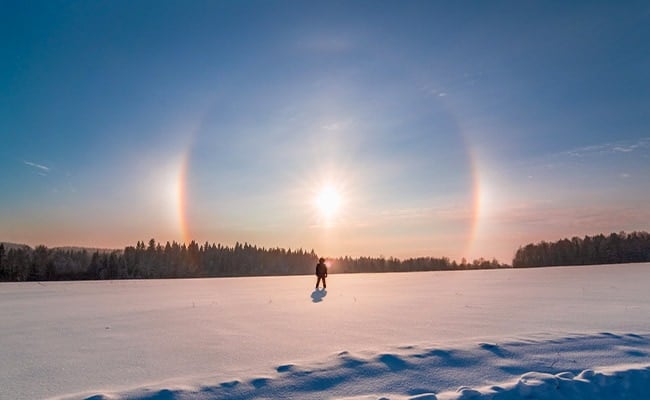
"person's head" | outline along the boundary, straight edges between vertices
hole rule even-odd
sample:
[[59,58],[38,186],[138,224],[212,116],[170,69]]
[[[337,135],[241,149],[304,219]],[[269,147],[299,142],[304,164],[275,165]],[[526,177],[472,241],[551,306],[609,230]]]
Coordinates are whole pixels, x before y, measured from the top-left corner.
[[320,263],[324,263],[325,261],[325,259],[321,257],[319,260]]

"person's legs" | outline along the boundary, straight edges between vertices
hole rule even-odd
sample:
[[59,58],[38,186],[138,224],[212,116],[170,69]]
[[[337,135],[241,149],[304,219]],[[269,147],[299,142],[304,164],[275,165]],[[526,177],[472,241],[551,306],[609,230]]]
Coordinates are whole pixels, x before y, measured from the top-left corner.
[[316,288],[318,288],[321,280],[321,278],[319,275],[317,278]]
[[326,281],[325,279],[327,278],[323,277],[322,276],[323,286],[324,290],[326,287]]

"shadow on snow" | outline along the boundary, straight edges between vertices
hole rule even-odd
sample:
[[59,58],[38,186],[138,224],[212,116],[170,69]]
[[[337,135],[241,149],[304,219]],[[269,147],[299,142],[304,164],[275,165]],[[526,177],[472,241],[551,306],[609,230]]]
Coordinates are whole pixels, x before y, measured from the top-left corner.
[[317,303],[323,301],[324,297],[328,294],[327,293],[326,289],[316,289],[311,293],[312,302]]

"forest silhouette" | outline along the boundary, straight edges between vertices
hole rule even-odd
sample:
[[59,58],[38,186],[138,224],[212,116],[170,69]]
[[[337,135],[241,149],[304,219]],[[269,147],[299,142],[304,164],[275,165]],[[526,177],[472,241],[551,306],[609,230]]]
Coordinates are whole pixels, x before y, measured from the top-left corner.
[[[312,275],[319,257],[314,250],[271,248],[260,247],[246,243],[237,243],[233,246],[205,243],[201,245],[193,241],[186,245],[174,242],[162,244],[152,239],[146,244],[142,241],[121,250],[90,250],[81,248],[48,248],[42,245],[32,248],[25,245],[0,245],[0,281],[146,279],[224,277],[286,275]],[[564,239],[554,242],[541,242],[520,247],[517,251],[511,265],[500,263],[497,259],[488,260],[481,258],[469,262],[464,259],[458,262],[447,257],[421,257],[404,259],[377,257],[341,257],[328,259],[330,273],[358,273],[436,271],[577,265],[650,262],[650,235],[646,232],[602,234],[580,238]]]

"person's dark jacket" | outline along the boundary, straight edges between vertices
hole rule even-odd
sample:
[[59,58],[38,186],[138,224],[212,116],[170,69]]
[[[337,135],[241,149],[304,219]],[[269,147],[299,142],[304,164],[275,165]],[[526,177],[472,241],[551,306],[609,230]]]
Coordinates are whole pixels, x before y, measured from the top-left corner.
[[321,277],[327,277],[327,266],[323,263],[318,263],[316,267],[316,276]]

